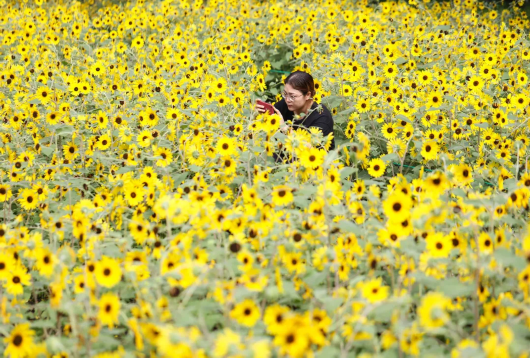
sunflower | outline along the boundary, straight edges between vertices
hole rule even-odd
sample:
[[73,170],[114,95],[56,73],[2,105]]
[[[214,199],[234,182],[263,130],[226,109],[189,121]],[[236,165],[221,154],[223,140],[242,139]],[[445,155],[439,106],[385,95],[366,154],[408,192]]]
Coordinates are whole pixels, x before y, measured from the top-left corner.
[[469,91],[474,92],[472,93],[480,92],[484,86],[485,81],[484,80],[481,76],[475,75],[473,77],[472,75],[468,82],[468,87]]
[[530,101],[527,94],[521,93],[520,94],[514,95],[511,100],[511,101],[517,109],[521,110],[522,111],[523,110],[529,105]]
[[[6,252],[1,252],[0,255],[0,281],[7,280],[9,276],[9,271],[15,263],[14,257]],[[6,230],[3,228],[1,228],[1,230]]]
[[484,232],[482,232],[479,236],[478,240],[479,244],[479,249],[480,253],[486,254],[490,254],[493,252],[494,248],[494,242],[488,233]]
[[56,261],[55,255],[47,249],[42,248],[38,250],[36,257],[37,261],[36,262],[36,266],[39,271],[39,274],[46,277],[50,277],[53,274]]
[[98,138],[98,140],[96,144],[97,148],[103,151],[104,150],[106,150],[111,146],[112,142],[110,135],[106,134],[104,134]]
[[74,281],[74,293],[77,294],[81,294],[85,292],[86,286],[85,279],[84,275],[80,274],[80,275],[75,276]]
[[138,50],[142,48],[144,45],[144,38],[143,40],[142,36],[137,36],[137,37],[133,39],[131,43],[131,47],[132,47]]
[[276,304],[267,307],[264,314],[263,320],[267,328],[267,330],[270,334],[275,335],[282,331],[282,327],[287,321],[288,313],[290,312],[289,308],[285,306],[282,306],[276,303]]
[[218,153],[222,156],[230,156],[236,153],[236,144],[234,140],[234,139],[228,137],[222,136],[218,141],[216,145],[217,154]]
[[137,136],[137,141],[139,146],[143,148],[148,147],[151,143],[152,138],[153,140],[152,133],[150,130],[142,130]]
[[429,292],[423,297],[420,305],[418,308],[418,313],[420,324],[428,330],[438,328],[444,325],[450,318],[446,311],[451,301],[441,293],[437,292]]
[[144,114],[146,118],[146,123],[147,125],[152,127],[157,125],[159,121],[159,118],[156,111],[153,109],[148,107],[148,108],[145,109]]
[[171,121],[178,121],[179,117],[181,117],[180,112],[178,109],[174,108],[168,108],[168,109],[166,113],[166,118]]
[[378,158],[374,159],[372,159],[369,163],[368,172],[371,176],[375,178],[380,177],[384,174],[386,169],[386,165],[382,159]]
[[348,97],[352,96],[353,92],[352,87],[346,84],[342,86],[341,91],[341,95]]
[[108,117],[103,111],[99,111],[95,117],[95,120],[99,129],[105,129],[108,125],[108,121],[109,123]]
[[398,74],[398,72],[399,72],[397,67],[394,63],[390,62],[385,66],[384,67],[383,72],[384,76],[390,79],[391,79],[395,78]]
[[44,86],[43,86],[39,88],[38,89],[36,93],[36,98],[40,100],[42,102],[40,103],[47,104],[51,99],[52,95],[51,91],[48,87]]
[[433,75],[431,72],[427,71],[419,71],[417,76],[417,80],[424,86],[428,85],[433,79]]
[[452,244],[449,236],[446,236],[440,233],[436,233],[428,236],[426,240],[427,242],[427,249],[433,258],[443,258],[448,257],[450,252],[452,248]]
[[18,264],[13,268],[12,268],[8,275],[6,284],[5,285],[7,292],[13,295],[21,295],[24,291],[23,286],[27,286],[31,284],[30,280],[31,278],[30,274],[28,274],[26,269],[22,264]]
[[523,72],[519,72],[516,77],[519,84],[519,85],[523,86],[527,84],[528,82],[528,76]]
[[412,323],[414,324],[410,327],[404,329],[400,337],[400,346],[403,351],[408,354],[415,356],[419,356],[420,354],[419,344],[421,343],[422,339],[423,333],[420,333],[416,323]]
[[302,254],[303,253],[300,252],[296,253],[288,253],[283,257],[283,261],[285,265],[289,272],[294,272],[298,274],[304,273],[306,269],[305,264],[305,259],[302,258]]
[[91,90],[92,90],[92,86],[86,81],[81,81],[79,84],[80,89],[80,93],[81,93],[84,95],[90,94]]
[[73,141],[63,145],[63,154],[67,159],[72,160],[76,158],[79,155],[77,146]]
[[484,79],[486,80],[490,78],[491,78],[493,71],[492,73],[492,68],[487,65],[485,65],[481,67],[479,71],[479,75]]
[[432,92],[428,94],[426,98],[427,101],[426,106],[429,108],[436,108],[442,105],[443,101],[443,96],[441,93],[437,92]]
[[30,325],[27,323],[16,325],[12,331],[11,331],[10,335],[4,338],[4,342],[7,346],[4,352],[4,356],[8,357],[17,358],[29,357],[33,355],[37,347],[36,346],[33,341],[34,331],[30,329]]
[[352,216],[357,224],[361,224],[364,222],[365,218],[365,210],[363,206],[362,202],[358,202],[356,201],[351,203],[348,207],[349,211],[352,213]]
[[132,220],[129,223],[129,228],[131,235],[137,243],[142,244],[145,242],[149,235],[148,233],[149,229],[148,223],[140,217]]
[[13,196],[9,185],[5,184],[0,184],[0,202],[2,202],[6,201]]
[[391,225],[386,229],[380,229],[378,232],[378,236],[379,240],[383,245],[387,246],[396,247],[400,247],[400,240],[403,236],[400,231],[398,225],[394,224],[395,225]]
[[456,183],[460,185],[467,185],[473,182],[472,169],[468,164],[463,163],[456,166],[454,170]]
[[281,186],[277,186],[273,188],[272,195],[272,199],[273,203],[277,206],[281,206],[290,204],[293,200],[293,196],[292,191],[288,186],[282,185]]
[[162,147],[157,147],[155,151],[155,156],[160,156],[161,158],[156,161],[156,165],[160,167],[166,167],[172,163],[173,159],[173,155],[170,149]]
[[247,327],[253,327],[260,318],[261,314],[259,308],[253,300],[248,299],[238,304],[231,310],[230,315],[231,318],[234,319],[240,324]]
[[109,328],[113,328],[115,324],[117,324],[119,320],[119,316],[121,304],[118,296],[112,292],[108,292],[103,295],[100,299],[98,305],[99,305],[98,318],[100,322],[104,325],[108,326]]
[[272,133],[276,131],[280,128],[281,122],[281,121],[280,117],[276,114],[270,115],[266,114],[264,118],[265,121],[262,128],[265,132]]
[[234,159],[228,156],[226,157],[221,157],[219,161],[220,163],[221,168],[226,175],[231,175],[235,173],[237,168],[237,164]]
[[51,125],[56,125],[61,119],[61,114],[60,112],[52,111],[46,114],[46,122]]
[[438,153],[439,147],[436,141],[434,141],[428,140],[430,141],[425,141],[422,146],[421,154],[426,161],[438,159]]
[[382,278],[378,277],[362,283],[362,294],[365,299],[372,303],[379,302],[384,300],[388,297],[389,293],[389,287],[382,284]]
[[230,104],[230,99],[227,95],[223,94],[219,94],[215,99],[217,103],[220,107],[224,107]]
[[393,139],[398,135],[399,131],[397,128],[397,125],[394,123],[387,123],[382,127],[381,131],[383,135],[386,139]]
[[145,191],[143,187],[134,182],[130,182],[126,183],[123,189],[124,195],[126,200],[128,204],[132,207],[136,206],[144,200]]
[[355,181],[351,190],[356,196],[359,199],[361,199],[364,194],[366,190],[366,186],[364,180],[359,179]]
[[399,138],[393,138],[395,139],[390,139],[387,143],[387,150],[389,154],[394,153],[396,153],[401,159],[405,154],[407,147],[406,143],[403,139]]
[[406,195],[400,191],[394,191],[383,203],[383,208],[385,213],[389,219],[394,222],[401,222],[407,219],[410,215],[410,210],[412,207],[412,201],[410,196]]
[[367,99],[360,99],[356,104],[355,106],[359,113],[365,113],[369,111],[370,111],[371,107],[370,101]]
[[105,67],[100,61],[96,61],[90,68],[90,73],[97,77],[99,77],[105,74],[106,70]]
[[212,83],[212,88],[215,92],[219,93],[223,93],[227,91],[228,87],[228,85],[226,79],[220,77]]
[[308,150],[304,150],[300,155],[300,159],[302,166],[306,167],[307,168],[315,169],[320,166],[321,166],[324,160],[324,154],[325,154],[323,150],[320,150],[314,147],[313,147]]
[[280,347],[280,355],[288,356],[294,358],[305,357],[308,350],[309,350],[311,342],[306,329],[300,323],[298,317],[292,317],[287,320],[280,331],[275,336],[273,344]]
[[122,271],[118,262],[114,259],[105,256],[97,263],[95,273],[96,279],[98,284],[105,287],[110,288],[115,286],[121,279],[122,275]]
[[38,206],[38,195],[33,189],[29,188],[26,188],[22,190],[21,196],[18,200],[23,209],[28,211],[34,209]]

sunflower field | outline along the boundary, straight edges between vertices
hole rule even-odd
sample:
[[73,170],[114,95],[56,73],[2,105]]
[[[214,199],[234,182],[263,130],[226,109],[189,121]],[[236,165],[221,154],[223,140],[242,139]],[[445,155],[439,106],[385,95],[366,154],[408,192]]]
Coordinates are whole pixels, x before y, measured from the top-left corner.
[[[319,1],[154,0],[150,1],[0,0],[0,349],[5,357],[216,357],[528,357],[530,353],[530,241],[529,213],[530,23],[520,1],[504,5],[473,0]],[[324,138],[319,130],[280,132],[278,115],[258,114],[254,106],[257,98],[280,101],[285,75],[299,69],[315,77],[316,100],[333,112],[336,149],[328,152],[331,137]],[[272,155],[281,149],[288,156],[284,162],[276,162]]]

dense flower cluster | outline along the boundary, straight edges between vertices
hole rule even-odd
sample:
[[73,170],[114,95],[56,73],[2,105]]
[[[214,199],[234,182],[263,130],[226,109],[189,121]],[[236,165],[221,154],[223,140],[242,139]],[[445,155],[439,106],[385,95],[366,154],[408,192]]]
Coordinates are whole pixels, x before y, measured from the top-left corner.
[[[377,356],[526,357],[530,332],[529,121],[529,22],[518,1],[502,11],[476,0],[386,2],[352,1],[279,2],[178,0],[121,2],[12,2],[0,0],[0,119],[0,350],[8,357],[314,357]],[[254,112],[255,98],[282,98],[278,72],[286,69],[307,71],[315,77],[316,99],[334,113],[337,150],[326,152],[332,141],[316,130],[280,133],[278,116]],[[287,159],[281,164],[272,155],[282,149]]]

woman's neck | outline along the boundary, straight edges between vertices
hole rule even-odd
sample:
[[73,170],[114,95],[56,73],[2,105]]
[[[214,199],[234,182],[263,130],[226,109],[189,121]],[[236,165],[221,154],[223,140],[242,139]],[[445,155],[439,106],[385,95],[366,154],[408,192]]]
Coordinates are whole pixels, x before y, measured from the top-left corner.
[[307,102],[306,103],[302,109],[298,111],[295,110],[294,112],[296,115],[300,115],[300,113],[302,113],[307,114],[313,103],[313,99],[312,99]]

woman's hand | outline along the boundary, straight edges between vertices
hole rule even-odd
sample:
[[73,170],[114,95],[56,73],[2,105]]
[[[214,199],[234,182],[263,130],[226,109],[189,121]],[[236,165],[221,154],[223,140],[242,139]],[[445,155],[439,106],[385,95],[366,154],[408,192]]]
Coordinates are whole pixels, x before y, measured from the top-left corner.
[[263,113],[266,112],[265,107],[262,105],[261,105],[256,102],[255,107],[255,108],[259,113]]

